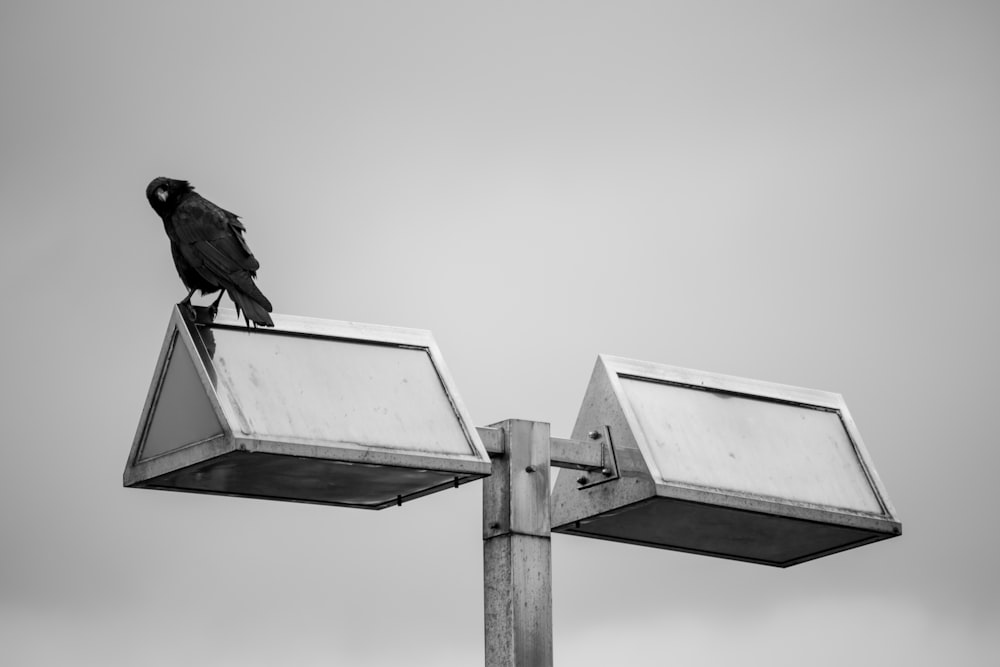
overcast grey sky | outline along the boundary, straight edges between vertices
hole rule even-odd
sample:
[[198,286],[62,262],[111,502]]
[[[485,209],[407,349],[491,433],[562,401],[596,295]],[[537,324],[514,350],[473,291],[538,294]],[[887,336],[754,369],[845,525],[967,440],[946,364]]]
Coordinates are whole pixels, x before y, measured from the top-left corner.
[[172,304],[183,296],[162,227],[142,193],[155,175],[189,179],[207,198],[242,215],[261,266],[259,283],[279,313],[432,329],[476,424],[516,418],[550,421],[553,435],[568,437],[596,356],[600,352],[843,393],[905,527],[903,537],[785,570],[559,535],[553,538],[556,664],[965,665],[995,664],[1000,654],[996,470],[1000,461],[996,432],[1000,187],[1000,5],[992,2],[472,2],[4,2],[0,6],[0,285],[4,315],[0,372],[0,662],[12,665],[474,665],[483,662],[480,484],[379,512],[123,489],[121,476]]

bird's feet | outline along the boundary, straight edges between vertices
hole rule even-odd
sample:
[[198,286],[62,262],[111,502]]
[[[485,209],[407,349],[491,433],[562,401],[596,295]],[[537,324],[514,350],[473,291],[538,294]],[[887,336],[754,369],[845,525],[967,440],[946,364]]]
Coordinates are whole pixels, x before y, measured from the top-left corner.
[[189,299],[185,299],[177,304],[177,307],[185,319],[190,322],[195,323],[197,320],[197,314],[194,306],[190,303]]
[[199,325],[211,325],[217,316],[218,308],[217,303],[210,306],[198,306],[192,304],[186,300],[176,304],[184,318],[191,323]]
[[214,323],[218,310],[217,304],[209,307],[201,306],[195,306],[193,307],[196,313],[196,323],[200,325],[209,325]]

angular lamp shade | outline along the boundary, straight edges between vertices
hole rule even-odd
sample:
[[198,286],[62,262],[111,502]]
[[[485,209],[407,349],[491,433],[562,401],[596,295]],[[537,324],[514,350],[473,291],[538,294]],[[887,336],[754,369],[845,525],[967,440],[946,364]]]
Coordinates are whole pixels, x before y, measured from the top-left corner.
[[783,567],[901,534],[901,528],[841,395],[601,355],[598,360],[572,437],[580,439],[593,431],[610,434],[618,468],[617,476],[587,478],[561,471],[553,492],[552,513],[554,531],[716,556]]
[[274,329],[247,329],[232,311],[222,311],[212,324],[193,324],[175,307],[124,474],[124,486],[233,495],[378,509],[490,475],[490,461],[460,400],[430,332],[397,328],[275,315]]

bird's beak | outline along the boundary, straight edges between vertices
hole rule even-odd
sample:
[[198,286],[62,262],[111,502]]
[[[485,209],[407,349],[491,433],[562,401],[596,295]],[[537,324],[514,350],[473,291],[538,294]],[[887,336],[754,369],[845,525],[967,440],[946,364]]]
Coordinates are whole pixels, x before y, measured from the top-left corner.
[[155,193],[157,197],[161,202],[165,202],[168,196],[168,193],[166,189],[161,187],[156,190]]

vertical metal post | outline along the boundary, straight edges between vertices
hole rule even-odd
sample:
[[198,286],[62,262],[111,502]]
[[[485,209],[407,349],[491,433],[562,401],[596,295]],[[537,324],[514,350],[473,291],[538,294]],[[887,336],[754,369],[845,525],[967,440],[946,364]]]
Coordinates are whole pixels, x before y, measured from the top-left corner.
[[483,502],[485,630],[486,667],[552,667],[551,523],[549,505],[550,479],[550,427],[549,423],[520,420],[508,420],[492,426],[504,432],[504,453],[493,460],[492,474],[483,481]]

